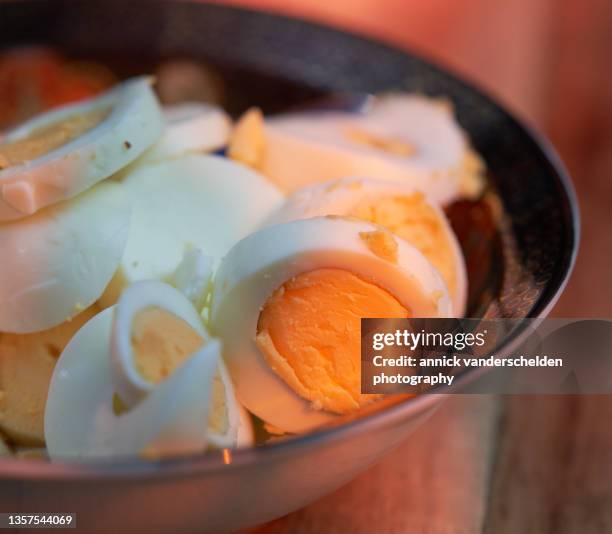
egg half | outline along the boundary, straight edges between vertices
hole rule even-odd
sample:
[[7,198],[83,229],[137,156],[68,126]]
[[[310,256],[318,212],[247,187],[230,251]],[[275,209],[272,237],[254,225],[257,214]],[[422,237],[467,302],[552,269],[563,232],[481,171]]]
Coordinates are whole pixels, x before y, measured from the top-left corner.
[[452,315],[452,305],[445,283],[435,268],[418,249],[379,226],[357,220],[338,217],[318,217],[271,226],[250,235],[235,245],[221,263],[214,279],[210,322],[213,334],[223,340],[223,352],[239,398],[247,409],[265,421],[284,431],[303,432],[333,419],[335,415],[354,411],[375,398],[360,393],[360,317],[436,317]]

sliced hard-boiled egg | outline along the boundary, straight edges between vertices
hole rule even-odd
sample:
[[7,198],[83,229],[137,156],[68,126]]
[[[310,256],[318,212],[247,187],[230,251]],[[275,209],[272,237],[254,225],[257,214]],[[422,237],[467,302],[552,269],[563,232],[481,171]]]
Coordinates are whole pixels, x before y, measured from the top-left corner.
[[192,152],[201,153],[216,151],[226,145],[231,129],[231,119],[222,109],[216,106],[196,102],[171,105],[163,108],[164,116],[166,123],[166,130],[160,139],[138,160],[138,164],[155,162]]
[[193,305],[182,293],[166,283],[151,280],[138,282],[128,287],[122,294],[116,306],[111,337],[111,349],[114,380],[116,391],[123,402],[129,407],[134,406],[155,389],[156,385],[170,376],[174,370],[210,339],[201,318]]
[[96,316],[79,331],[60,357],[50,385],[45,418],[45,436],[51,457],[140,455],[152,457],[203,450],[207,446],[215,448],[235,447],[253,442],[252,429],[241,418],[241,408],[236,399],[232,383],[221,359],[219,342],[210,338],[192,304],[177,290],[166,284],[155,281],[142,281],[125,290],[117,305]]
[[256,117],[251,115],[244,135],[233,135],[228,148],[228,154],[248,154],[255,168],[271,179],[286,193],[313,183],[351,176],[366,176],[376,179],[403,181],[425,192],[434,200],[445,204],[460,196],[477,194],[481,190],[483,164],[470,148],[463,131],[454,118],[450,107],[437,100],[415,95],[395,94],[376,98],[364,113],[333,112],[313,112],[283,115],[259,122],[259,131]]
[[374,399],[360,393],[360,317],[433,317],[450,315],[452,305],[446,286],[439,273],[418,249],[379,226],[363,221],[338,217],[318,217],[268,227],[250,235],[235,245],[221,263],[215,277],[212,297],[211,326],[214,335],[222,338],[224,355],[239,398],[249,410],[268,423],[288,432],[302,432],[329,421],[337,414],[351,412]]
[[442,210],[422,193],[406,183],[365,179],[349,178],[310,186],[294,192],[281,207],[267,221],[268,225],[327,215],[338,215],[354,217],[381,225],[418,248],[438,270],[446,282],[453,300],[453,311],[456,316],[463,316],[465,309],[467,290],[467,279],[464,259],[458,242]]
[[0,332],[27,333],[45,330],[62,323],[88,307],[99,298],[119,266],[128,237],[130,214],[130,202],[121,183],[103,182],[77,197],[49,207],[27,218],[0,224]]
[[104,295],[101,304],[106,306],[115,302],[122,289],[134,281],[149,279],[169,279],[186,250],[197,248],[216,261],[225,255],[232,245],[252,231],[275,209],[281,204],[284,197],[267,179],[244,166],[218,156],[202,155],[188,155],[135,170],[122,180],[132,201],[133,212],[128,241],[119,269]]
[[44,207],[73,197],[116,172],[138,157],[160,137],[164,128],[164,118],[148,78],[136,78],[119,85],[95,99],[63,107],[39,116],[8,132],[0,143],[0,222],[29,216]]
[[21,445],[40,445],[44,443],[43,418],[49,383],[57,360],[64,348],[79,328],[98,312],[93,305],[69,321],[45,331],[29,334],[14,334],[0,333],[0,430],[10,437],[14,443]]
[[[202,346],[210,342],[210,337],[197,310],[184,294],[171,286],[162,282],[149,280],[135,283],[125,290],[116,305],[111,336],[111,347],[112,373],[116,391],[124,406],[131,409],[145,398]],[[208,428],[208,440],[211,446],[220,448],[236,446],[238,429],[240,425],[240,408],[235,396],[233,387],[223,361],[219,361],[212,383],[211,404]]]
[[114,407],[113,399],[115,394],[111,375],[110,338],[114,310],[109,308],[93,318],[77,333],[61,355],[51,381],[45,414],[45,437],[49,456],[53,459],[67,459],[133,456],[153,457],[196,452],[205,449],[207,436],[206,422],[209,414],[211,385],[217,365],[220,350],[219,343],[213,341],[202,347],[136,407],[118,415]]

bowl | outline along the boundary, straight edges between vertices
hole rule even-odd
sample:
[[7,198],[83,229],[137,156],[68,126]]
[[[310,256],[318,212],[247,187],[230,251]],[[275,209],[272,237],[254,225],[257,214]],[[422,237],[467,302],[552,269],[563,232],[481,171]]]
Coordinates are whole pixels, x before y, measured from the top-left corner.
[[[563,289],[574,262],[578,240],[578,214],[572,186],[555,153],[544,140],[483,93],[450,72],[414,55],[367,39],[311,23],[237,8],[178,1],[43,1],[21,0],[1,3],[0,48],[24,44],[52,45],[70,56],[107,62],[121,75],[144,72],[164,58],[189,58],[204,61],[224,82],[226,108],[236,114],[255,104],[272,113],[329,95],[372,93],[393,90],[415,91],[451,99],[459,121],[487,163],[491,187],[503,207],[503,217],[496,219],[480,205],[459,203],[449,210],[467,257],[470,285],[469,316],[522,318],[545,316]],[[435,392],[416,397],[346,423],[295,438],[227,454],[205,454],[153,462],[135,461],[64,463],[0,459],[0,503],[3,512],[77,512],[77,526],[89,532],[230,532],[262,523],[299,508],[336,489],[381,458],[428,417],[445,396]],[[468,372],[459,383],[474,379]]]

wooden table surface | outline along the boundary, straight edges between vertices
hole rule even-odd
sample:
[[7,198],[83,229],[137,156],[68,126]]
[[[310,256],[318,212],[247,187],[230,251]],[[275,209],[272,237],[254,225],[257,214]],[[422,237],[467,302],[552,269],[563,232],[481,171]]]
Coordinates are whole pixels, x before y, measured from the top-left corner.
[[[257,534],[312,533],[350,533],[505,534],[584,534],[612,532],[612,397],[594,396],[554,397],[520,397],[460,396],[449,401],[390,456],[345,487],[310,506],[251,532]],[[493,2],[482,0],[341,0],[330,2],[301,0],[235,0],[241,3],[320,20],[376,36],[403,46],[412,46],[457,68],[499,96],[507,104],[547,133],[561,154],[574,178],[582,210],[582,245],[574,275],[553,313],[558,316],[612,316],[612,210],[612,2],[601,0],[508,0]]]

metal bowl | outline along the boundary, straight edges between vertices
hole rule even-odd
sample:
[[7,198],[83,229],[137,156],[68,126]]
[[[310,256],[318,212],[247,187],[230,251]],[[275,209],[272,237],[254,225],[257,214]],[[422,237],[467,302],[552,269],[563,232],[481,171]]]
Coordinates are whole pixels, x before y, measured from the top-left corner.
[[[0,3],[0,48],[33,43],[55,46],[69,55],[104,60],[122,73],[145,72],[162,58],[181,57],[203,60],[223,78],[226,106],[233,114],[257,104],[267,112],[278,111],[323,95],[405,90],[446,97],[452,101],[459,120],[486,161],[492,186],[503,205],[505,217],[493,230],[472,225],[470,209],[454,214],[469,266],[470,290],[470,316],[533,317],[546,315],[565,285],[574,261],[578,240],[578,214],[572,186],[557,157],[545,141],[481,92],[450,73],[418,57],[366,39],[307,22],[235,8],[177,1],[130,2],[98,0],[85,2],[16,0]],[[438,405],[442,396],[428,393],[349,422],[304,436],[226,455],[206,454],[156,462],[141,461],[69,464],[0,459],[0,509],[15,512],[77,512],[77,526],[89,532],[229,532],[268,521],[305,505],[344,484],[403,440]]]

